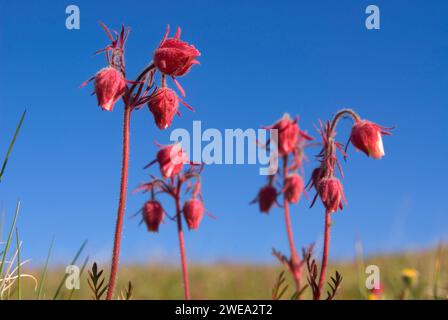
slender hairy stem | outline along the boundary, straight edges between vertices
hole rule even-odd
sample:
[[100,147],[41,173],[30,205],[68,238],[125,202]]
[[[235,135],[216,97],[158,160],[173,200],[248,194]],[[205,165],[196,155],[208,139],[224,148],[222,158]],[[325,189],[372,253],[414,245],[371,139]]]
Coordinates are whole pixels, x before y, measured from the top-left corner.
[[184,239],[183,235],[182,224],[181,210],[180,201],[181,183],[182,182],[178,181],[175,199],[176,205],[176,214],[178,230],[178,234],[180,251],[181,259],[182,273],[184,288],[185,299],[190,301],[190,294],[189,289],[188,276],[186,258]]
[[152,63],[141,71],[139,75],[131,87],[122,98],[124,105],[123,144],[121,176],[120,189],[120,193],[114,240],[111,269],[106,299],[111,301],[114,291],[118,268],[120,249],[123,221],[126,203],[128,175],[130,149],[130,120],[132,108],[131,102],[133,98],[133,92],[138,84],[148,73],[154,69],[154,64]]
[[[285,222],[290,249],[291,255],[290,266],[292,275],[294,279],[296,287],[296,291],[300,293],[301,287],[301,270],[300,261],[299,257],[295,248],[294,239],[291,223],[290,215],[289,210],[289,203],[285,196],[284,198],[284,208]],[[283,158],[283,179],[285,180],[287,176],[288,172],[288,157],[286,154]]]
[[319,300],[322,290],[325,280],[325,275],[328,261],[329,245],[330,238],[331,216],[331,212],[327,210],[326,212],[325,219],[324,245],[323,251],[322,262],[320,273],[319,282],[319,294],[317,298]]
[[341,118],[348,116],[352,117],[355,122],[359,120],[360,118],[358,114],[356,112],[351,109],[342,109],[338,111],[334,117],[331,123],[331,130],[333,131]]
[[128,174],[130,145],[130,125],[131,107],[125,104],[124,111],[123,140],[122,166],[121,171],[120,194],[114,239],[111,269],[106,299],[111,301],[114,291],[118,268],[123,221],[125,209],[127,190]]

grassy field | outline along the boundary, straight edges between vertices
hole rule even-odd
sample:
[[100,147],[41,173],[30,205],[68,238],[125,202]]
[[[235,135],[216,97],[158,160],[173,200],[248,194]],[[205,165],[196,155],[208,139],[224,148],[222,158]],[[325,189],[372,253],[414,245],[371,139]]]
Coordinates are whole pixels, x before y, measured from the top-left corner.
[[[369,293],[364,286],[366,275],[360,272],[365,268],[357,266],[374,264],[380,268],[381,276],[381,281],[384,285],[383,299],[400,299],[404,288],[401,273],[404,268],[414,268],[419,271],[418,281],[408,295],[408,299],[435,299],[435,293],[438,299],[448,299],[448,247],[444,246],[437,249],[418,252],[388,255],[373,256],[361,262],[339,262],[333,261],[330,265],[329,273],[333,273],[337,268],[344,278],[337,299],[366,299]],[[222,263],[213,265],[192,265],[189,269],[192,295],[196,299],[271,299],[271,291],[281,270],[281,267]],[[122,267],[119,278],[118,289],[122,291],[130,280],[133,285],[133,299],[183,299],[180,270],[176,267],[168,265],[128,265]],[[49,269],[44,288],[44,298],[51,300],[64,274],[62,269]],[[91,293],[87,281],[87,272],[82,275],[80,289],[71,292],[63,287],[61,291],[61,298],[84,299],[91,299]],[[32,282],[25,278],[22,282],[22,298],[36,298]],[[40,275],[40,270],[28,270],[29,274]],[[289,288],[287,297],[293,293]],[[289,274],[285,276],[290,281]],[[88,268],[92,267],[90,262]]]

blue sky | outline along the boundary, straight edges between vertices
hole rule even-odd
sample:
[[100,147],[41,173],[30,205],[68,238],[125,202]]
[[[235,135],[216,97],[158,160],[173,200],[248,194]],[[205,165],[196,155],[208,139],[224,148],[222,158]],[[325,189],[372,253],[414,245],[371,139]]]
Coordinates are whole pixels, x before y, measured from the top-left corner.
[[[318,119],[328,119],[341,107],[354,108],[361,116],[386,126],[396,126],[393,137],[385,137],[386,158],[377,162],[350,148],[348,162],[343,164],[345,173],[344,187],[349,204],[343,212],[335,214],[331,243],[332,256],[336,258],[352,257],[356,238],[361,240],[367,253],[412,249],[433,245],[448,235],[448,218],[446,206],[447,148],[445,124],[448,113],[448,23],[446,17],[448,3],[441,1],[180,1],[31,1],[27,2],[3,1],[0,6],[0,149],[3,154],[22,111],[26,108],[28,113],[0,188],[0,198],[9,222],[18,197],[23,202],[19,226],[24,245],[23,255],[38,263],[44,260],[51,238],[55,237],[54,262],[68,262],[84,239],[89,240],[86,252],[95,260],[109,261],[115,220],[120,167],[122,106],[118,105],[113,113],[99,112],[91,86],[80,90],[78,85],[106,64],[102,56],[92,56],[93,52],[106,44],[107,40],[97,21],[102,21],[114,29],[124,23],[132,28],[126,54],[128,75],[136,75],[149,61],[168,24],[183,27],[182,37],[201,51],[200,64],[180,81],[187,92],[187,102],[196,108],[196,114],[184,110],[182,119],[175,119],[172,128],[192,128],[192,120],[201,120],[203,128],[254,128],[272,123],[286,112],[299,115],[301,127],[314,135]],[[203,193],[206,207],[219,219],[204,218],[199,232],[186,232],[187,253],[190,259],[198,262],[241,261],[272,263],[271,247],[288,252],[282,211],[275,208],[268,217],[259,213],[257,207],[248,205],[264,182],[256,166],[222,166],[207,166],[203,175]],[[121,255],[124,261],[177,261],[178,253],[175,223],[164,223],[159,234],[150,234],[131,217],[142,205],[147,196],[129,195]],[[168,143],[170,132],[156,129],[149,111],[145,108],[132,115],[130,189],[148,178],[142,167],[154,158],[157,148],[153,141]],[[320,203],[310,210],[305,199],[292,209],[294,232],[299,246],[322,241],[323,209]],[[373,3],[381,8],[381,30],[367,30],[364,25],[366,6]],[[68,31],[65,27],[65,7],[70,4],[78,5],[81,12],[81,29]],[[340,141],[346,141],[350,123],[344,120],[339,127]],[[304,165],[307,179],[315,163]],[[314,148],[307,151],[310,158],[319,151]]]

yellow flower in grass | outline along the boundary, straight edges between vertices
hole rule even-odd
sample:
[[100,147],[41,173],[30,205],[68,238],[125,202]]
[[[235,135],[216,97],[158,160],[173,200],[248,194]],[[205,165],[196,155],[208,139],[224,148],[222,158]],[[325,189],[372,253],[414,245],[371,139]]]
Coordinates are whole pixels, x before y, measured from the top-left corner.
[[415,285],[417,282],[419,274],[417,270],[413,268],[406,268],[402,270],[402,275],[401,273],[402,278],[402,282],[403,281],[405,285],[410,287]]
[[371,293],[371,294],[368,295],[367,299],[370,300],[380,300],[380,296],[376,294]]

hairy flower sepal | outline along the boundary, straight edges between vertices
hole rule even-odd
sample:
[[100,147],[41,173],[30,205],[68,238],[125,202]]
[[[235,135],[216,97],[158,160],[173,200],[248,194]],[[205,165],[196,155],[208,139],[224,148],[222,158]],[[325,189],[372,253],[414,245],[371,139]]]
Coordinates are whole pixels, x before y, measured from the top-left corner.
[[82,83],[80,87],[86,86],[90,81],[94,80],[94,93],[97,97],[98,105],[104,110],[108,111],[112,111],[115,104],[125,92],[127,83],[121,71],[112,66],[109,66],[104,68],[97,72],[95,76]]
[[277,202],[277,196],[278,194],[276,188],[270,184],[267,185],[261,188],[257,196],[251,203],[252,204],[258,202],[260,212],[268,214],[270,210]]
[[262,127],[265,129],[271,129],[278,130],[276,139],[274,142],[276,143],[279,156],[284,156],[294,152],[298,147],[302,147],[298,143],[304,140],[312,140],[312,138],[299,128],[298,123],[298,118],[291,119],[290,115],[286,113],[283,117],[274,124],[270,126]]
[[345,198],[342,185],[338,179],[334,177],[328,178],[322,178],[319,183],[318,189],[320,197],[325,208],[330,212],[335,212],[339,209],[343,210],[343,202],[345,202]]
[[165,88],[157,88],[150,98],[148,102],[148,106],[154,117],[155,122],[158,128],[163,130],[168,128],[171,124],[173,118],[178,111],[179,100],[176,94],[172,89],[165,87]]
[[185,75],[191,68],[195,64],[200,64],[196,59],[201,53],[192,45],[180,40],[181,30],[179,26],[176,33],[173,38],[168,38],[169,26],[168,26],[164,37],[159,46],[155,51],[154,56],[154,62],[157,68],[164,74],[175,77]]
[[375,159],[381,159],[385,155],[382,138],[382,135],[390,135],[389,129],[385,128],[367,120],[357,120],[353,126],[351,132],[350,138],[350,142],[355,146],[355,148],[363,152],[367,155]]
[[284,196],[288,202],[294,203],[298,203],[300,199],[301,195],[304,191],[304,183],[302,177],[296,174],[292,174],[285,178],[283,191],[284,195]]
[[186,154],[182,149],[180,144],[172,144],[174,145],[169,145],[162,148],[157,154],[157,161],[159,165],[161,173],[164,178],[171,178],[179,174],[182,170],[184,164],[189,162]]
[[144,205],[141,211],[142,211],[143,220],[145,223],[149,232],[157,232],[159,231],[159,227],[163,220],[165,215],[165,212],[160,202],[153,200],[148,200]]
[[189,110],[194,111],[193,108],[186,103],[178,97],[174,90],[167,87],[163,87],[161,88],[157,88],[148,99],[148,105],[149,109],[153,115],[156,124],[158,128],[164,130],[168,128],[171,124],[173,119],[176,114],[180,115],[180,112],[178,111],[179,105],[179,101],[189,109]]
[[108,111],[112,111],[115,103],[120,99],[124,92],[126,87],[126,81],[121,72],[112,67],[104,68],[97,73],[95,77],[95,92],[98,101],[98,105],[104,110]]
[[183,210],[183,214],[188,226],[189,230],[194,230],[198,229],[200,223],[203,217],[205,211],[204,206],[202,201],[198,199],[189,199],[184,203]]

